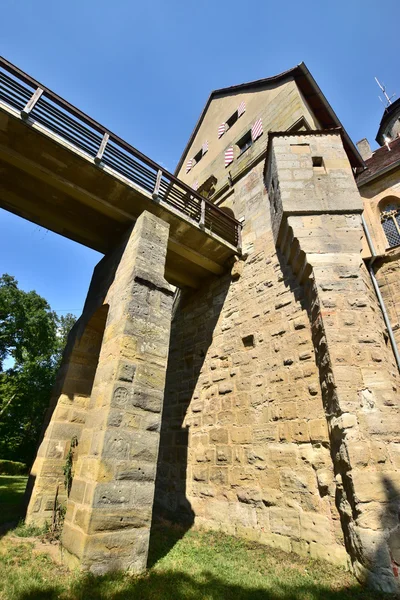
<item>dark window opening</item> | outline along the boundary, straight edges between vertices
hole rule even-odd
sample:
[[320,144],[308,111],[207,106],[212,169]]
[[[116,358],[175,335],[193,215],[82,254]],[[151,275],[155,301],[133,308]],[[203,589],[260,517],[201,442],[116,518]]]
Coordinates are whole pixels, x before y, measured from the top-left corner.
[[254,336],[255,335],[252,334],[242,337],[243,346],[247,348],[254,347]]
[[313,156],[312,159],[312,163],[314,168],[323,168],[324,166],[323,162],[323,158],[320,156]]
[[238,119],[238,110],[236,110],[233,114],[226,122],[227,129],[231,128]]
[[197,164],[201,159],[203,155],[203,151],[202,149],[194,156],[193,161],[193,165]]
[[274,178],[271,182],[270,191],[270,202],[273,208],[275,214],[277,213],[278,209],[276,193],[277,191],[277,184],[275,179]]
[[239,146],[239,156],[245,152],[248,148],[250,148],[253,142],[252,140],[251,131],[248,131],[237,143],[238,148]]

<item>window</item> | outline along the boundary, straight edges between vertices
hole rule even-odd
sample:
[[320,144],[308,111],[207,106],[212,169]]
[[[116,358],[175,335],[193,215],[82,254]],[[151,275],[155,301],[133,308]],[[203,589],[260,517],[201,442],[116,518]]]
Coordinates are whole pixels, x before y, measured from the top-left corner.
[[203,155],[203,149],[201,149],[193,158],[193,166],[198,163],[201,159]]
[[227,129],[231,128],[238,119],[238,110],[236,110],[230,118],[226,121]]
[[390,248],[400,245],[400,203],[395,201],[386,204],[381,210],[381,223],[387,239]]
[[246,110],[246,105],[243,100],[239,105],[237,109],[226,122],[221,123],[218,128],[218,138],[221,138],[236,122],[244,113]]
[[319,168],[323,167],[323,158],[320,156],[313,156],[312,159],[312,163],[314,168]]
[[322,156],[312,156],[312,162],[313,170],[315,174],[324,175],[326,174],[326,171],[323,158]]
[[275,215],[278,211],[277,196],[277,181],[274,179],[272,179],[271,184],[269,191],[269,195],[270,203],[272,205]]
[[251,133],[251,129],[237,142],[237,146],[239,147],[239,156],[245,152],[248,148],[250,148],[253,142]]

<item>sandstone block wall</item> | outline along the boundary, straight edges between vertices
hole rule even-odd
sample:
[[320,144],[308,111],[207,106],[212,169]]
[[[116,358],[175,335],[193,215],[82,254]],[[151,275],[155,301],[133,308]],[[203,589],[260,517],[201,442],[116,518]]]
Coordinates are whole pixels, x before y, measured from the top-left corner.
[[398,569],[400,565],[400,423],[398,405],[398,375],[374,293],[361,257],[362,235],[362,203],[338,132],[271,135],[265,171],[260,163],[234,184],[222,203],[244,221],[242,258],[233,262],[226,276],[210,278],[199,291],[181,290],[172,304],[172,291],[163,277],[169,225],[145,212],[123,244],[101,262],[94,275],[84,313],[71,338],[53,401],[53,410],[33,472],[34,488],[28,516],[32,522],[43,523],[62,484],[62,466],[73,435],[79,440],[75,471],[62,539],[69,558],[95,573],[124,568],[139,573],[146,565],[155,487],[157,511],[187,523],[220,530],[287,550],[345,564],[349,558],[355,573],[383,591],[398,591]]
[[165,415],[162,428],[156,499],[159,510],[191,523],[232,533],[275,546],[343,563],[348,559],[357,575],[383,591],[398,591],[400,476],[397,458],[400,430],[398,399],[399,377],[385,333],[382,317],[361,257],[362,236],[362,203],[338,132],[317,134],[272,136],[265,176],[269,198],[265,192],[262,174],[255,168],[234,187],[225,204],[244,220],[243,241],[245,256],[233,265],[230,276],[211,282],[199,293],[182,292],[175,306],[168,368]]
[[387,253],[385,257],[380,257],[374,264],[374,268],[376,276],[385,304],[397,344],[400,348],[400,254],[399,249],[394,249]]
[[178,519],[201,526],[218,529],[277,547],[342,563],[347,562],[339,516],[335,504],[335,486],[328,431],[303,290],[276,250],[270,225],[268,202],[261,167],[241,180],[226,204],[234,210],[237,217],[245,216],[243,243],[247,258],[234,264],[230,275],[212,281],[200,292],[182,292],[174,309],[156,492],[158,510]]
[[[398,406],[398,373],[383,330],[382,320],[361,255],[362,228],[359,201],[356,196],[354,180],[338,135],[331,134],[311,137],[282,135],[273,139],[268,169],[267,184],[274,198],[271,208],[273,227],[277,243],[285,253],[293,272],[303,278],[317,362],[335,472],[337,500],[347,549],[355,572],[381,590],[388,592],[398,591],[399,540],[400,530],[397,516],[400,504],[400,474],[396,458],[396,451],[400,437],[400,420]],[[303,186],[299,190],[289,164],[300,146],[304,163]],[[313,165],[315,156],[323,157],[324,171]],[[305,215],[302,211],[303,189],[306,194]],[[309,208],[314,211],[311,225]]]
[[103,307],[87,320],[82,319],[77,322],[70,334],[43,427],[43,440],[39,447],[29,478],[29,489],[33,489],[26,520],[40,526],[51,522],[56,494],[59,503],[64,504],[67,498],[64,482],[64,466],[73,438],[79,439],[86,420],[89,401],[101,346],[107,313],[107,307]]
[[[169,224],[144,211],[125,241],[111,256],[106,258],[95,272],[83,317],[95,310],[95,315],[105,314],[95,369],[86,401],[85,420],[72,430],[68,420],[74,416],[75,399],[79,400],[79,386],[73,376],[76,370],[68,371],[62,388],[68,387],[70,395],[67,413],[63,395],[61,395],[42,444],[45,451],[61,435],[78,437],[77,458],[62,536],[62,545],[70,562],[97,574],[117,569],[139,572],[146,568],[154,489],[169,340],[173,291],[164,278]],[[46,469],[37,474],[29,511],[29,520],[36,523],[42,516],[36,506],[39,499],[46,502],[49,494],[55,495],[54,487],[60,475],[46,454]],[[62,428],[57,425],[61,416],[65,421]],[[53,475],[51,479],[46,478],[48,471]],[[56,465],[62,468],[62,459]],[[46,493],[41,497],[44,485]]]

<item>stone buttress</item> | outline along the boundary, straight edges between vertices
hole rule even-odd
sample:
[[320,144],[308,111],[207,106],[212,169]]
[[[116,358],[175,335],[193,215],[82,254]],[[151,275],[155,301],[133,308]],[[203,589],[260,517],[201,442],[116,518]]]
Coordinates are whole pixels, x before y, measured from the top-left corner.
[[[98,352],[98,363],[94,373],[90,370],[91,381],[82,401],[80,382],[74,378],[76,355],[81,355],[86,333],[80,337],[75,333],[75,346],[65,357],[59,399],[47,429],[32,472],[35,479],[28,515],[29,522],[42,522],[54,494],[56,485],[63,490],[62,469],[71,436],[77,436],[78,442],[72,487],[68,502],[62,537],[62,544],[70,561],[97,574],[117,569],[139,572],[146,567],[152,511],[166,368],[167,364],[173,291],[164,278],[164,271],[169,225],[145,211],[139,218],[124,243],[109,257],[105,257],[96,269],[81,320],[89,323],[91,332],[93,315],[103,318],[103,331],[93,342],[93,353]],[[75,393],[79,403],[75,407]]]
[[363,232],[361,219],[362,203],[338,132],[312,135],[271,134],[267,173],[267,185],[270,197],[272,226],[277,244],[298,280],[305,289],[325,413],[327,419],[335,478],[337,504],[342,524],[346,547],[354,570],[358,576],[382,591],[391,592],[399,591],[398,569],[400,562],[400,529],[399,525],[400,481],[399,459],[400,421],[398,406],[399,377],[383,325],[383,321],[361,254]]

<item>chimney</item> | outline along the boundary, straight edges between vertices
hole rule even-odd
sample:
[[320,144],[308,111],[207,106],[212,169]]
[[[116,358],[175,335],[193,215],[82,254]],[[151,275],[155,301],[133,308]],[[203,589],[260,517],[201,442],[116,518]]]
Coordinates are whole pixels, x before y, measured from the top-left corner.
[[373,153],[370,147],[370,145],[367,139],[365,137],[356,144],[359,151],[363,160],[366,160],[372,157]]

